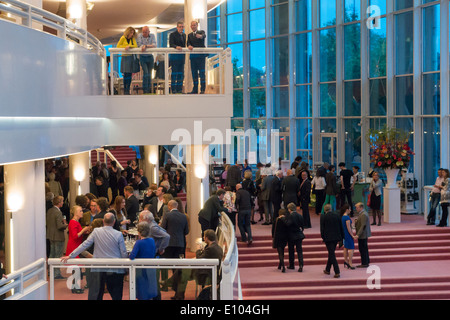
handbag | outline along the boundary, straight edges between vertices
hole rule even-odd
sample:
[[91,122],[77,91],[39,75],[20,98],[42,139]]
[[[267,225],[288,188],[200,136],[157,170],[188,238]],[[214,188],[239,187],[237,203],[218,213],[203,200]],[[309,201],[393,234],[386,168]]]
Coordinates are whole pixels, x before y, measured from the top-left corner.
[[132,67],[132,73],[136,73],[140,72],[140,63],[138,58],[137,55],[133,54]]
[[371,192],[368,196],[367,205],[368,206],[370,206],[371,198]]

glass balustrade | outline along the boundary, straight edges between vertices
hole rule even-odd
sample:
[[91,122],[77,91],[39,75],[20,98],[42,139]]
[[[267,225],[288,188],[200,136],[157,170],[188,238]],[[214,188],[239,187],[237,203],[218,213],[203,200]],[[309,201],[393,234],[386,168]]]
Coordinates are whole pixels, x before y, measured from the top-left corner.
[[192,51],[188,49],[177,50],[172,48],[160,48],[148,49],[144,52],[139,49],[131,49],[114,48],[109,49],[110,55],[108,60],[109,80],[109,95],[165,95],[198,94],[216,95],[225,93],[225,66],[228,62],[225,56],[225,50],[216,48],[194,48]]

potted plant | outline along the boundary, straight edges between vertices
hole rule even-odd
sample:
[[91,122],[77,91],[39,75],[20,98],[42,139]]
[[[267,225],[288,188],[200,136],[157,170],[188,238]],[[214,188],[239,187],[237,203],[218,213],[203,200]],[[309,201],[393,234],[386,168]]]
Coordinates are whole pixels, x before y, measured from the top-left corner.
[[387,181],[386,188],[397,188],[396,180],[399,170],[408,167],[414,152],[410,147],[408,141],[410,133],[398,128],[391,128],[386,125],[381,129],[370,129],[367,134],[366,138],[369,144],[370,148],[369,154],[371,163],[373,163],[375,168],[383,169],[386,173]]

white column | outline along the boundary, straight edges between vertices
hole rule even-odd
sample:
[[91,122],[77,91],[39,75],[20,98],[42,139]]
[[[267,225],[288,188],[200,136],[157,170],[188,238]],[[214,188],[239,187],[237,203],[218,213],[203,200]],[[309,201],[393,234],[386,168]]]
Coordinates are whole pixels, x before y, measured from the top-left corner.
[[8,273],[15,271],[30,264],[38,259],[46,257],[46,231],[45,224],[46,220],[45,201],[45,174],[43,161],[32,161],[16,164],[4,165],[5,209],[5,239],[6,263],[5,267]]
[[85,30],[87,30],[87,12],[86,0],[66,0],[66,15],[67,19],[71,21],[77,26]]
[[194,145],[186,147],[191,149],[187,156],[191,159],[187,161],[186,170],[186,182],[187,204],[187,212],[190,231],[187,238],[187,246],[192,252],[196,252],[196,240],[201,237],[201,228],[198,219],[198,213],[203,207],[204,202],[209,198],[209,168],[208,164],[203,157],[204,152],[209,150],[209,145]]
[[69,156],[69,202],[70,206],[75,205],[75,199],[78,195],[85,194],[90,192],[90,177],[89,173],[90,163],[90,152],[85,152],[81,153],[75,154]]
[[144,162],[144,175],[147,177],[149,184],[155,183],[158,184],[159,182],[159,146],[157,145],[147,145],[149,146],[144,146],[144,157],[142,158]]

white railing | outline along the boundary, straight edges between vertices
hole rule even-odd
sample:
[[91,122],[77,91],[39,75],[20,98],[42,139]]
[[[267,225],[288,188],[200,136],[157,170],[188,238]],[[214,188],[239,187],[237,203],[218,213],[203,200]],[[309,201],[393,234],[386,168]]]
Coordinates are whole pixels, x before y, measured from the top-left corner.
[[[213,48],[194,48],[192,51],[184,47],[180,51],[173,48],[153,48],[147,49],[143,53],[140,48],[133,48],[126,51],[124,48],[111,48],[109,51],[111,55],[110,60],[110,89],[111,95],[115,95],[115,90],[119,95],[123,94],[123,78],[119,77],[120,71],[120,65],[118,65],[118,57],[125,55],[136,55],[137,59],[141,55],[148,55],[152,54],[154,57],[154,63],[161,63],[163,67],[163,79],[156,74],[152,75],[151,84],[153,93],[158,92],[168,96],[170,92],[171,76],[171,69],[169,65],[171,55],[185,55],[185,69],[183,83],[185,90],[188,86],[187,81],[192,78],[187,68],[190,54],[202,54],[211,56],[206,58],[205,67],[206,94],[232,94],[232,72],[231,49]],[[142,89],[142,67],[139,72],[134,72],[130,87],[130,94],[134,94],[133,86],[137,83],[137,88]]]
[[7,278],[0,279],[0,296],[7,295],[6,300],[15,300],[26,299],[26,297],[47,284],[46,277],[46,266],[45,259],[39,259],[33,263],[12,273],[7,275]]
[[234,225],[226,214],[222,211],[221,216],[221,224],[218,228],[219,232],[218,231],[219,236],[218,243],[223,247],[227,248],[226,254],[221,266],[222,276],[220,288],[221,295],[221,300],[233,300],[242,299],[240,280],[238,270],[238,251]]
[[[136,269],[147,269],[151,268],[156,269],[210,269],[212,273],[212,283],[217,283],[217,267],[220,262],[216,259],[139,259],[131,260],[126,258],[122,259],[69,259],[66,263],[62,263],[60,259],[55,258],[47,260],[50,271],[49,279],[50,283],[50,300],[55,300],[54,268],[71,268],[78,267],[102,269],[127,269],[129,273],[129,292],[130,300],[136,300]],[[212,300],[217,300],[217,290],[211,290],[212,294]]]
[[39,31],[43,31],[43,27],[47,28],[50,33],[55,34],[59,37],[66,40],[70,40],[81,45],[90,50],[97,52],[101,56],[105,57],[105,49],[99,40],[87,31],[77,26],[70,21],[40,8],[15,0],[2,0],[0,3],[0,19],[2,19],[22,25]]

